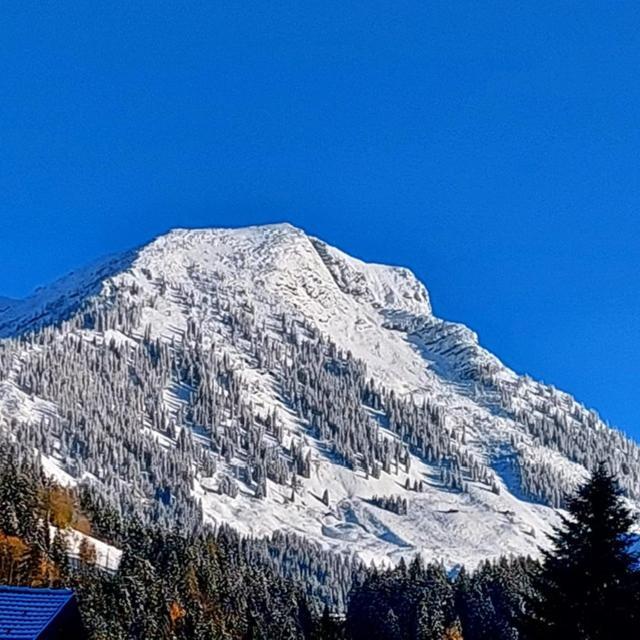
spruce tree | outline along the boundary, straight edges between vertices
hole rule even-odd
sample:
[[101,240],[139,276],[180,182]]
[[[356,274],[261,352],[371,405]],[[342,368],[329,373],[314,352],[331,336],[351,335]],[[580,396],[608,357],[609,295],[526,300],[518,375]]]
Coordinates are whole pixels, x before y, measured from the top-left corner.
[[543,563],[535,581],[537,595],[529,601],[528,616],[524,622],[523,637],[532,640],[606,640],[625,637],[638,622],[639,587],[638,558],[632,548],[632,538],[629,532],[635,520],[625,504],[616,480],[607,470],[602,462],[590,478],[567,503],[568,514],[552,534],[552,548],[544,553]]

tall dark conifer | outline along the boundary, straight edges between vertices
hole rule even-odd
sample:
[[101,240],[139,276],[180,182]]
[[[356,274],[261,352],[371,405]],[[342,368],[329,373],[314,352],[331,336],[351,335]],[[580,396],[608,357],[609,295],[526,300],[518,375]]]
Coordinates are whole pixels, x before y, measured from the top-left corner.
[[536,578],[538,595],[530,603],[528,619],[524,623],[524,637],[531,640],[608,640],[625,637],[640,619],[638,590],[639,584],[638,557],[632,550],[632,539],[630,532],[634,520],[622,497],[615,479],[601,463],[588,482],[579,489],[576,495],[568,500],[568,517],[564,517],[552,536],[552,548],[544,554],[544,562]]

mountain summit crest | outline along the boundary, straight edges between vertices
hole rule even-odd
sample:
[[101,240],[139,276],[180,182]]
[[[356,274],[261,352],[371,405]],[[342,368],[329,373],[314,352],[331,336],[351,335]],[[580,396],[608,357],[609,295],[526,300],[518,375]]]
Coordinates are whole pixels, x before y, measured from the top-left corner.
[[363,559],[390,562],[417,552],[453,565],[511,552],[535,555],[563,503],[563,496],[606,455],[632,503],[640,499],[639,448],[570,396],[512,371],[480,345],[472,329],[434,317],[427,289],[407,268],[365,263],[286,223],[233,229],[174,229],[145,245],[73,273],[21,301],[0,301],[0,430],[41,455],[44,470],[68,483],[92,483],[114,499],[119,510],[138,510],[149,519],[170,524],[225,523],[254,536],[291,531],[328,550],[358,553]]

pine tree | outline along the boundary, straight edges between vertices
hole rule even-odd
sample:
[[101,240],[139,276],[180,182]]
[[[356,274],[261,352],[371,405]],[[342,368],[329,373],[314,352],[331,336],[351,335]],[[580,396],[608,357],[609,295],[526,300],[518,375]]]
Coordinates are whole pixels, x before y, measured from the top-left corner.
[[89,565],[95,565],[97,557],[96,549],[94,545],[90,543],[86,537],[82,537],[80,541],[79,548],[79,559],[80,563],[84,566]]
[[69,573],[68,542],[66,534],[61,529],[56,529],[53,538],[49,551],[49,556],[51,560],[58,569],[61,579],[64,580],[68,577]]
[[639,587],[638,558],[631,548],[630,529],[634,520],[622,497],[616,481],[601,462],[590,480],[567,502],[569,517],[564,517],[552,536],[552,549],[544,553],[544,562],[534,582],[537,594],[529,603],[529,615],[523,625],[524,637],[533,640],[565,640],[569,639],[594,640],[628,637],[628,633],[638,622]]
[[376,636],[382,640],[401,640],[402,635],[398,618],[393,609],[389,608],[386,614],[382,619],[381,622],[380,636]]

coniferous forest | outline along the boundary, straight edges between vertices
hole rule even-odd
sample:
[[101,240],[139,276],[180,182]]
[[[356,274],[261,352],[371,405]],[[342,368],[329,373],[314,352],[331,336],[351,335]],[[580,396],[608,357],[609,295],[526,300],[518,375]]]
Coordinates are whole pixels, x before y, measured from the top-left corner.
[[[60,487],[45,476],[36,458],[26,459],[11,442],[3,441],[0,448],[0,579],[3,583],[37,586],[67,586],[75,589],[90,639],[148,638],[189,639],[245,638],[249,639],[456,640],[521,640],[563,639],[600,640],[623,637],[640,622],[640,574],[630,532],[634,522],[615,480],[602,463],[583,487],[567,500],[568,510],[540,561],[524,558],[505,558],[470,569],[448,570],[440,564],[424,564],[418,556],[391,569],[364,566],[354,561],[340,563],[304,541],[283,537],[260,540],[242,538],[227,527],[174,531],[133,517],[122,518],[105,497],[88,490]],[[96,566],[95,551],[89,543],[81,544],[78,552],[70,555],[67,535],[72,528],[119,548],[124,552],[116,572]]]
[[372,3],[282,2],[12,3],[2,14],[0,168],[0,640],[161,640],[640,640],[640,402],[634,402],[635,354],[640,354],[638,252],[638,127],[632,114],[640,111],[639,3],[428,2]]
[[[482,350],[468,330],[427,315],[382,313],[381,336],[391,333],[419,345],[444,368],[415,399],[390,384],[403,367],[377,371],[362,350],[350,351],[312,318],[234,284],[228,269],[241,270],[252,255],[278,256],[282,248],[300,250],[315,284],[332,300],[341,300],[347,289],[360,306],[367,277],[322,243],[288,227],[250,231],[251,252],[231,233],[224,236],[230,255],[211,262],[191,259],[215,247],[216,230],[173,232],[135,254],[121,256],[73,284],[72,294],[22,318],[9,316],[0,330],[1,433],[7,436],[11,463],[29,467],[38,499],[26,512],[42,529],[35,547],[49,554],[49,525],[82,531],[124,553],[118,575],[99,573],[100,580],[120,581],[132,554],[145,559],[159,573],[165,536],[191,551],[211,545],[235,550],[218,555],[219,571],[258,571],[302,596],[311,620],[323,621],[353,635],[376,617],[353,624],[361,592],[380,591],[402,576],[364,566],[353,552],[372,558],[405,555],[408,566],[416,549],[443,550],[448,566],[413,567],[423,586],[406,601],[380,606],[397,617],[401,635],[419,634],[407,620],[413,615],[422,635],[471,634],[486,625],[475,618],[498,620],[507,637],[517,628],[511,611],[523,608],[534,572],[528,559],[507,558],[497,567],[477,564],[502,544],[516,553],[536,553],[552,514],[531,511],[529,502],[560,508],[580,477],[576,466],[592,473],[604,457],[629,500],[640,497],[640,447],[563,393],[506,371],[498,361]],[[236,614],[237,626],[215,632],[270,637],[287,627],[261,621],[257,596]],[[101,566],[85,547],[82,562],[73,540],[57,540],[54,550],[59,557],[65,544],[70,557],[59,570],[64,574]],[[193,610],[181,604],[187,597],[169,591],[157,599],[166,608],[174,605],[175,629],[184,629]],[[131,635],[125,614],[108,618],[107,638]],[[47,487],[40,466],[77,486],[73,491]],[[421,285],[403,271],[402,300],[420,298]],[[38,576],[22,576],[25,562],[12,563],[10,580],[39,581]],[[5,533],[32,547],[9,517]],[[421,594],[440,592],[437,616]],[[276,260],[278,278],[299,273]],[[395,270],[384,272],[389,293],[395,292]],[[437,575],[445,575],[446,590],[429,587]],[[260,537],[245,540],[223,522]],[[139,617],[162,617],[147,603]],[[451,564],[463,558],[468,567],[451,572]],[[21,558],[28,552],[19,545],[9,555]],[[441,495],[443,504],[434,511],[433,494]],[[396,583],[388,589],[401,596],[405,588]],[[469,580],[474,601],[463,595]],[[176,571],[191,564],[180,556]],[[308,289],[293,287],[294,300]],[[156,583],[186,582],[174,576]],[[7,500],[24,492],[9,488]],[[204,593],[216,592],[211,585],[199,585]],[[267,600],[280,591],[266,587]],[[36,450],[42,460],[27,458]]]

